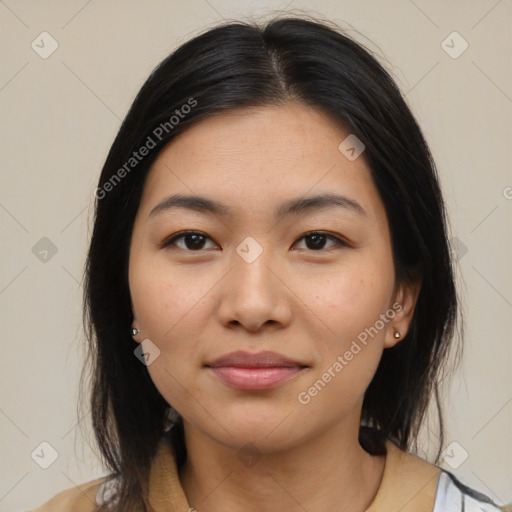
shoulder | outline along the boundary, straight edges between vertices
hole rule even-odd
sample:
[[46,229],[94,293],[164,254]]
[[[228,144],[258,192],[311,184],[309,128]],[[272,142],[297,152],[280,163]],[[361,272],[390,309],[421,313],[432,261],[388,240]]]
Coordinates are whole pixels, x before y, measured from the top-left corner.
[[105,476],[64,490],[55,495],[51,499],[35,509],[31,509],[25,512],[92,512],[96,511],[99,505],[109,497],[107,495],[112,487],[112,480],[111,476]]
[[457,512],[461,511],[468,512],[501,512],[512,511],[512,506],[508,505],[500,506],[495,503],[486,495],[461,483],[453,474],[448,471],[443,469],[440,474],[438,482],[434,509],[433,512]]
[[366,512],[400,511],[405,512],[512,512],[512,505],[501,506],[495,503],[487,496],[463,484],[452,473],[413,454],[402,450],[389,440],[386,444],[387,451],[385,467],[381,485],[373,502]]

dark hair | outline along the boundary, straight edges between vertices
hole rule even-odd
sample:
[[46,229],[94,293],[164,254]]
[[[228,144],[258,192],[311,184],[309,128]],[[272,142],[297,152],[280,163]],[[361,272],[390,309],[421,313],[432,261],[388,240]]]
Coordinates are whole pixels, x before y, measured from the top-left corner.
[[[364,156],[385,206],[391,231],[396,280],[421,278],[421,288],[409,332],[397,346],[385,350],[375,375],[366,392],[362,410],[360,443],[373,454],[382,453],[384,440],[390,439],[405,451],[414,446],[433,394],[439,419],[439,456],[443,442],[443,422],[438,388],[454,335],[457,313],[457,298],[448,241],[445,211],[434,161],[419,127],[391,76],[365,46],[344,35],[342,29],[330,22],[294,17],[277,17],[263,26],[253,22],[230,22],[211,28],[180,46],[153,71],[137,95],[109,151],[96,192],[94,225],[85,271],[84,302],[84,323],[89,346],[92,382],[90,386],[93,428],[104,462],[123,483],[119,510],[143,510],[150,465],[162,436],[169,406],[154,386],[146,368],[133,354],[138,345],[132,338],[130,329],[133,318],[128,280],[128,265],[131,234],[146,176],[161,149],[178,134],[211,115],[237,108],[281,105],[290,101],[300,102],[323,112],[365,144]],[[172,429],[180,467],[186,455],[181,424]],[[133,151],[152,146],[145,156],[136,159]]]

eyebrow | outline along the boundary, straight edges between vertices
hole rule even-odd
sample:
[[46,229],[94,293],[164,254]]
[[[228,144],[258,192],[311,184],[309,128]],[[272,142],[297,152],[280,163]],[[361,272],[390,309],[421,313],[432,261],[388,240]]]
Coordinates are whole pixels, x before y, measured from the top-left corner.
[[[283,203],[275,210],[274,216],[279,219],[293,215],[297,215],[316,210],[322,210],[335,207],[340,207],[361,215],[366,215],[364,208],[356,201],[344,195],[331,193],[319,195],[289,200]],[[207,214],[215,215],[221,217],[228,217],[233,215],[231,208],[224,204],[219,202],[202,196],[176,194],[166,198],[154,207],[149,214],[148,219],[156,216],[164,212],[177,208],[185,209]]]

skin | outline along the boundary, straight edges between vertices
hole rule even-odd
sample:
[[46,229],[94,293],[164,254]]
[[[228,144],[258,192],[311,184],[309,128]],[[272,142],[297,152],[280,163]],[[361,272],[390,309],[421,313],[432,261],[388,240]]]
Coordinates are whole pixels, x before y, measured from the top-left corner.
[[[372,456],[357,443],[363,396],[377,368],[383,351],[401,341],[392,336],[397,329],[405,337],[419,290],[416,284],[396,283],[389,228],[385,210],[363,155],[351,162],[337,148],[349,133],[318,110],[296,102],[284,105],[235,110],[203,120],[171,141],[155,161],[146,181],[131,240],[129,278],[134,317],[133,326],[142,331],[133,338],[139,343],[148,338],[160,349],[160,355],[146,368],[161,395],[183,416],[188,459],[179,477],[191,506],[198,511],[363,511],[372,503],[381,481],[386,456]],[[309,366],[287,381],[267,391],[241,391],[229,387],[206,367],[205,363],[235,350],[274,351]],[[364,329],[375,325],[376,321],[397,302],[403,307],[328,383],[306,406],[298,401],[298,394],[308,390],[348,349]],[[342,194],[359,203],[365,214],[340,207],[310,211],[277,221],[272,213],[284,201],[329,192]],[[167,196],[178,193],[200,195],[222,202],[233,210],[231,218],[174,208],[148,219],[150,211]],[[249,236],[256,240],[263,252],[249,264],[235,250]],[[206,236],[201,247],[187,236],[164,248],[158,245],[182,230],[197,230]],[[304,234],[312,230],[337,237],[348,246],[327,237],[316,246]],[[240,448],[251,442],[257,454],[249,464],[240,459]]]

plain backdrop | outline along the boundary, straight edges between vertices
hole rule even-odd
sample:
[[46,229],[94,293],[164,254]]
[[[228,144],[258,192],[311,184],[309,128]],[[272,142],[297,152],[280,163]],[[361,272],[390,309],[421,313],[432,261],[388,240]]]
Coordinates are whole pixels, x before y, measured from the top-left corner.
[[[2,337],[0,419],[1,443],[0,512],[38,506],[62,490],[105,474],[92,445],[88,409],[77,412],[78,385],[84,355],[81,325],[82,273],[90,232],[94,188],[111,143],[132,100],[152,69],[179,44],[218,22],[252,16],[262,20],[282,10],[328,18],[348,30],[348,34],[374,50],[397,81],[422,128],[438,166],[451,220],[451,241],[459,266],[458,277],[466,320],[465,358],[444,399],[447,429],[443,465],[461,479],[500,503],[512,501],[512,320],[512,174],[511,169],[512,61],[511,57],[512,7],[510,0],[440,1],[413,0],[371,1],[352,0],[238,1],[234,0],[146,1],[109,0],[27,1],[0,0],[0,65],[1,157],[0,221],[2,232],[2,263],[0,275],[0,330]],[[420,454],[429,458],[435,437],[434,422],[424,426],[425,445]]]

